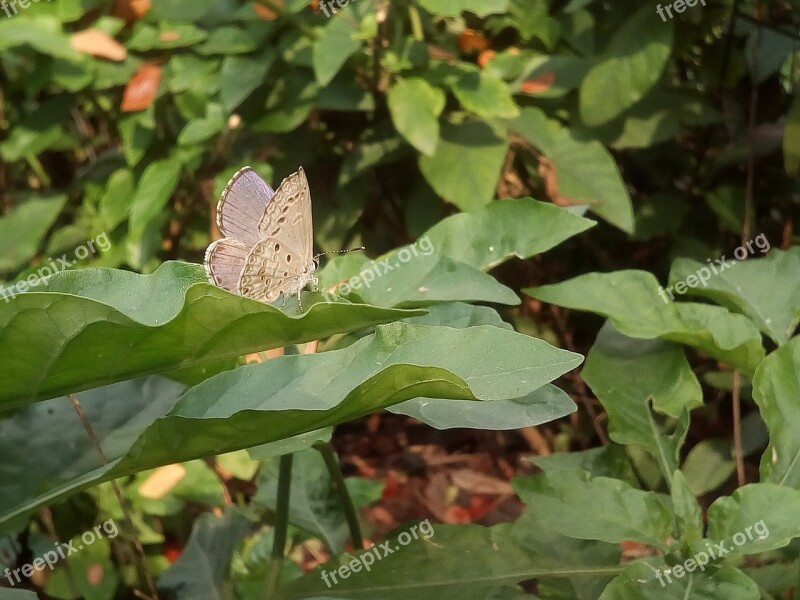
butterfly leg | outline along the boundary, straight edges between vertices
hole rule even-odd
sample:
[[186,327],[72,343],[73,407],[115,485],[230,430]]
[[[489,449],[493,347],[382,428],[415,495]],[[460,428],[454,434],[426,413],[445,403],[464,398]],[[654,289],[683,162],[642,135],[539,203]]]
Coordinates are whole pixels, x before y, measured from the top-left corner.
[[281,299],[281,304],[280,308],[283,309],[285,305],[286,301],[286,297],[284,293],[282,292],[280,292],[279,296]]
[[302,313],[303,313],[303,307],[301,299],[301,290],[298,290],[297,295],[298,302],[299,308],[299,312]]

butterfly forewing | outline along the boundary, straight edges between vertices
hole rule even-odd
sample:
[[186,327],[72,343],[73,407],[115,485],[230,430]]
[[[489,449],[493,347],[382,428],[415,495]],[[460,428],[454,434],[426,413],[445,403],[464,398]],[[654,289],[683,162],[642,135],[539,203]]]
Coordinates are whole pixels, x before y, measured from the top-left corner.
[[267,206],[259,223],[258,227],[261,238],[271,237],[283,242],[299,252],[304,267],[313,263],[313,233],[310,191],[304,171],[301,167],[298,171],[285,178],[276,191],[272,200]]
[[302,261],[299,251],[283,241],[273,237],[268,237],[257,244],[247,255],[239,282],[238,292],[242,295],[266,302],[271,302],[277,299],[281,294],[288,295],[298,292],[311,278],[307,276],[305,266]]
[[257,225],[262,219],[275,194],[274,190],[250,167],[244,167],[233,176],[224,190],[217,207],[217,225],[226,237],[238,240],[251,248],[263,238],[259,233]]

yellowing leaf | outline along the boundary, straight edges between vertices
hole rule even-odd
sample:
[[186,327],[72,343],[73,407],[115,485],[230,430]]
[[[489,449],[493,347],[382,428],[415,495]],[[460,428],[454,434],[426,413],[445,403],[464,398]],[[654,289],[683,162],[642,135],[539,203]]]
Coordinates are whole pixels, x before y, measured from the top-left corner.
[[127,56],[127,51],[125,47],[108,34],[99,29],[94,28],[91,28],[72,34],[70,41],[72,48],[79,52],[112,60],[119,61],[124,60]]

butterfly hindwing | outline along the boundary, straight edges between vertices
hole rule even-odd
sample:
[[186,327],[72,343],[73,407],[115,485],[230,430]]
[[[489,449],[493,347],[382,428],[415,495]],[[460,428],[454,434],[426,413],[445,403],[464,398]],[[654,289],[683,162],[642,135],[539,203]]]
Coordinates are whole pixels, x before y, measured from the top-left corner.
[[217,207],[217,225],[226,237],[238,240],[251,248],[262,239],[257,227],[275,194],[275,192],[256,171],[249,167],[243,167],[231,179],[223,192]]
[[204,262],[207,276],[211,282],[220,287],[234,293],[238,291],[239,280],[250,248],[242,242],[227,237],[212,243],[207,249]]

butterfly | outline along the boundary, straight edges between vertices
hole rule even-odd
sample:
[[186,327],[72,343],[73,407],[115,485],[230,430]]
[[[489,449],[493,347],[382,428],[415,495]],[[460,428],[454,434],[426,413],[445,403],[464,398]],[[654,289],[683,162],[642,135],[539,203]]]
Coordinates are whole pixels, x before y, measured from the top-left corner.
[[217,206],[216,223],[225,237],[212,243],[206,251],[204,265],[210,282],[231,292],[269,303],[288,295],[297,294],[299,302],[301,292],[309,283],[316,287],[317,279],[314,274],[318,265],[318,256],[313,256],[313,234],[310,190],[303,168],[285,178],[275,191],[252,167],[244,167],[234,174],[222,194]]

